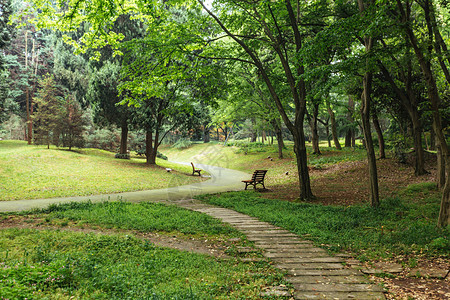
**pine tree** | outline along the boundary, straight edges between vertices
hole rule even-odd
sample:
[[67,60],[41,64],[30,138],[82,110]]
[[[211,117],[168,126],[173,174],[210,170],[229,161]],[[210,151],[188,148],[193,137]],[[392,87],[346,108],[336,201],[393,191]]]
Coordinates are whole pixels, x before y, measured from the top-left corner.
[[40,89],[38,96],[33,99],[37,106],[37,110],[33,117],[35,129],[34,143],[38,145],[41,144],[46,144],[48,148],[49,148],[53,135],[60,125],[61,105],[60,92],[56,86],[52,76],[48,76],[39,81]]
[[60,126],[60,136],[64,147],[69,147],[69,151],[73,146],[80,147],[83,145],[83,133],[87,124],[86,119],[79,103],[72,94],[66,98],[66,100],[63,105],[61,117],[59,120]]

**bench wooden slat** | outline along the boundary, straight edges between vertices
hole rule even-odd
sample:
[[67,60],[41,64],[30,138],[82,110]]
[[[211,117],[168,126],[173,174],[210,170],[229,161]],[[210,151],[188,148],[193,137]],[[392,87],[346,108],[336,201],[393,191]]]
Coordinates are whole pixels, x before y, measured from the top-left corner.
[[252,179],[248,180],[243,180],[242,182],[246,183],[245,190],[247,190],[248,185],[252,185],[256,190],[256,185],[259,184],[261,184],[265,190],[264,179],[267,172],[267,170],[255,170],[252,176]]
[[201,176],[201,171],[203,170],[199,169],[196,169],[192,161],[191,164],[191,165],[193,169],[192,176],[194,176],[196,172],[197,173],[198,173],[199,176]]

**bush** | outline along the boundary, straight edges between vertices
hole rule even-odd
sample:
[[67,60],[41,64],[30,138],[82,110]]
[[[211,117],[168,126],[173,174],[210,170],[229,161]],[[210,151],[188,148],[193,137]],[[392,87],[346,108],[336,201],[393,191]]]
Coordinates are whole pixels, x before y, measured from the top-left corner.
[[115,156],[115,158],[120,159],[130,159],[130,155],[127,153],[116,153]]
[[[144,145],[143,147],[137,150],[136,149],[136,154],[140,156],[145,156],[146,154],[146,148]],[[164,160],[168,160],[168,157],[160,152],[158,150],[157,152],[157,158],[163,159]]]
[[164,160],[168,160],[168,157],[163,154],[162,153],[158,151],[157,153],[157,157]]
[[120,134],[117,130],[103,129],[97,129],[91,133],[85,136],[85,148],[95,148],[112,151],[116,151],[120,144]]

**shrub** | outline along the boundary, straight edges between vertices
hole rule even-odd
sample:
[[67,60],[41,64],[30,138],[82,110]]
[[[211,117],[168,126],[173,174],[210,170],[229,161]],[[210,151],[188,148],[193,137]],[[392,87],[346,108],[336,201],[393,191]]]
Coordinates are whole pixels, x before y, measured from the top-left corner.
[[171,147],[173,148],[180,149],[186,148],[192,145],[192,142],[188,139],[179,139],[178,141],[174,143]]
[[130,155],[127,153],[116,153],[115,156],[115,158],[122,159],[130,159]]

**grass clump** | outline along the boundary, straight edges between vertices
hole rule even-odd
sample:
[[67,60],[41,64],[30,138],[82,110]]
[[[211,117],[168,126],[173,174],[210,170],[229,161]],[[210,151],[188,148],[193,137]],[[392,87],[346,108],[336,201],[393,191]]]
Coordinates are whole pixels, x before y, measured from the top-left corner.
[[[165,248],[156,247],[147,241],[124,235],[102,235],[55,231],[22,229],[8,229],[0,231],[0,266],[0,295],[7,299],[65,299],[73,297],[79,299],[241,299],[257,298],[263,285],[278,284],[282,277],[267,265],[257,265],[237,263],[233,261],[218,261],[207,256]],[[258,272],[267,276],[258,279],[252,278],[249,274]]]
[[450,229],[438,229],[435,224],[439,210],[439,197],[430,198],[425,202],[416,203],[396,198],[385,199],[379,208],[374,209],[368,205],[354,206],[326,206],[308,203],[295,203],[283,201],[265,199],[252,192],[237,192],[213,196],[207,195],[200,198],[208,203],[233,209],[271,223],[291,231],[299,235],[307,235],[318,244],[326,245],[330,251],[338,251],[349,250],[357,253],[361,259],[366,259],[378,257],[383,258],[396,254],[408,254],[416,252],[420,252],[430,256],[439,255],[448,256],[450,247],[446,247],[450,240]]

